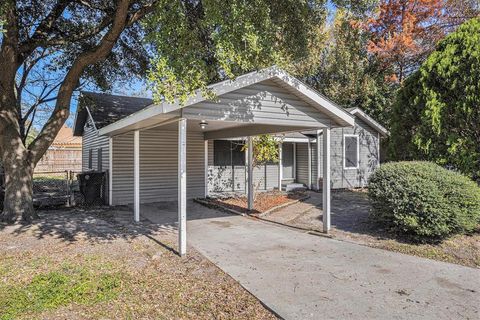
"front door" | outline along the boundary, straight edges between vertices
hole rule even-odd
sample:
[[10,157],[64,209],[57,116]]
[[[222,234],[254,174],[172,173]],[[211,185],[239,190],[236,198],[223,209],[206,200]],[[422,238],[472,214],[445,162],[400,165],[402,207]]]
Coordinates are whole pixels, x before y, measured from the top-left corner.
[[286,180],[293,180],[294,178],[294,144],[292,143],[283,143],[282,148],[282,155],[283,175],[283,179]]

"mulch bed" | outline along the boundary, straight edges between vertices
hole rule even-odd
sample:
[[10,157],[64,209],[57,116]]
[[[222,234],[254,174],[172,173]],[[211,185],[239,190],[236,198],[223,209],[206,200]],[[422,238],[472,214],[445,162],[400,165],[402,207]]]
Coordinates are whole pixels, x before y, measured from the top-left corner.
[[263,192],[256,195],[254,203],[254,209],[250,211],[247,207],[248,205],[246,196],[241,196],[222,198],[213,198],[208,200],[209,203],[213,205],[227,208],[245,214],[259,214],[267,211],[279,206],[302,199],[306,197],[306,193],[298,191],[298,192],[287,193],[275,191],[277,192]]

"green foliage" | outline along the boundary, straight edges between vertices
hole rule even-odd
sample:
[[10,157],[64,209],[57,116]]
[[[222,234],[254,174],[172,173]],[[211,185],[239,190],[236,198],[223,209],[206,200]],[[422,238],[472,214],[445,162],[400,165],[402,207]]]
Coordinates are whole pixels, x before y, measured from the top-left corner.
[[391,162],[382,166],[371,175],[368,186],[368,194],[373,208],[371,215],[373,220],[389,227],[397,233],[410,236],[417,240],[429,240],[440,239],[456,233],[467,233],[475,230],[480,222],[480,188],[468,178],[458,173],[450,171],[430,162]]
[[[279,159],[279,139],[271,135],[266,134],[252,137],[253,145],[253,166],[256,167],[259,165],[270,162],[273,163],[278,163]],[[244,144],[242,151],[248,150],[248,144]]]
[[317,35],[316,30],[317,26],[321,26],[325,16],[324,0],[307,1],[289,0],[274,1],[264,0],[234,0],[226,2],[219,0],[197,1],[165,1],[144,24],[147,34],[147,39],[155,55],[148,77],[156,101],[179,99],[182,103],[198,88],[205,95],[212,98],[207,89],[207,85],[215,81],[231,78],[243,73],[275,64],[282,66],[305,57],[312,40]]
[[480,179],[480,62],[480,19],[476,18],[465,23],[439,43],[436,49],[428,58],[418,71],[407,80],[404,87],[400,90],[393,108],[391,156],[396,159],[411,158],[429,159],[439,164],[452,166],[475,179]]
[[359,27],[355,17],[344,10],[338,9],[333,24],[330,28],[330,43],[321,54],[321,62],[317,70],[305,77],[306,82],[311,85],[329,98],[345,108],[354,107],[360,107],[382,124],[388,125],[389,112],[395,89],[395,85],[385,80],[387,73],[375,58],[369,55],[367,51],[367,44],[369,40],[369,34]]
[[27,285],[16,284],[8,285],[0,284],[0,319],[13,319],[20,315],[25,313],[40,312],[44,310],[55,309],[72,303],[85,304],[91,304],[112,299],[118,295],[121,283],[119,275],[110,273],[94,274],[86,269],[69,265],[65,265],[61,269],[44,274],[35,275]]

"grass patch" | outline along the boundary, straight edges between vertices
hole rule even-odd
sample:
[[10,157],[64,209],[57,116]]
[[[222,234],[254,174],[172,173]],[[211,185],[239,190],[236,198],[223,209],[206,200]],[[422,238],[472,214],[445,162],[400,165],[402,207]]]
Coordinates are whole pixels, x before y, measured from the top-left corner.
[[0,310],[2,310],[0,320],[13,319],[20,315],[36,313],[56,308],[74,303],[88,305],[113,299],[119,294],[122,283],[122,274],[117,272],[96,274],[92,272],[90,268],[74,266],[75,265],[63,265],[61,268],[47,273],[35,275],[28,283],[21,284],[17,283],[3,284],[0,285]]

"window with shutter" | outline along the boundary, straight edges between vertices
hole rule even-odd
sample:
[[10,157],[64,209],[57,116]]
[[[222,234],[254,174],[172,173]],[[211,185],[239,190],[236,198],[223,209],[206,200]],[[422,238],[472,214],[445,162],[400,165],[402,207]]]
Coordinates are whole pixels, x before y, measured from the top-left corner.
[[344,135],[344,168],[347,169],[354,169],[358,168],[359,160],[359,139],[358,135]]

